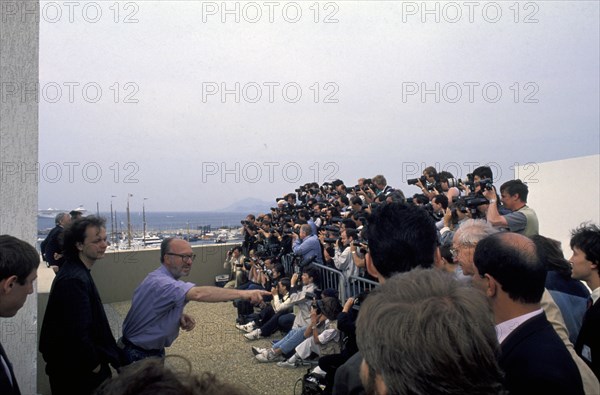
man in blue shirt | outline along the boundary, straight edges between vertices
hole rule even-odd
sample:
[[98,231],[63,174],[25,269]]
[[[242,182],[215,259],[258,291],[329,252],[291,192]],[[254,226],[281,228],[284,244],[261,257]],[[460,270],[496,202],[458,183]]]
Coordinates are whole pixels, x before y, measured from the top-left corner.
[[247,291],[206,286],[197,286],[192,283],[181,281],[180,278],[189,275],[195,256],[189,243],[183,239],[169,238],[162,241],[160,258],[161,266],[149,274],[135,291],[133,296],[132,305],[124,321],[122,341],[128,364],[149,357],[163,357],[165,353],[165,347],[169,347],[178,336],[180,328],[190,332],[195,326],[195,320],[190,316],[183,313],[184,306],[191,300],[201,302],[220,302],[238,299],[248,300],[254,304],[259,303],[263,297],[271,292],[260,290],[251,290]]
[[299,235],[295,233],[292,233],[293,241],[293,251],[295,255],[300,255],[303,262],[306,262],[315,257],[314,263],[323,264],[322,253],[320,243],[317,236],[312,233],[312,227],[308,224],[303,224],[300,228]]

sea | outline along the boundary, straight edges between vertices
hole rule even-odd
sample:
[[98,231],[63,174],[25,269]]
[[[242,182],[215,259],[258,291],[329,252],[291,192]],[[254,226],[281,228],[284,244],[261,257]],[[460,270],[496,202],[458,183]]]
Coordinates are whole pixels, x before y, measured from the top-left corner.
[[[147,211],[145,214],[146,220],[146,231],[149,233],[187,232],[188,230],[193,232],[199,230],[206,232],[222,228],[239,228],[242,220],[246,217],[248,213],[234,212],[151,212]],[[117,212],[116,219],[111,222],[111,212],[99,212],[100,216],[105,218],[107,230],[114,226],[115,232],[127,231],[127,218],[125,212]],[[130,218],[133,233],[143,233],[143,212],[130,212]],[[54,226],[54,218],[48,218],[38,217],[38,232],[40,235],[47,234]],[[86,215],[94,215],[97,213],[88,211]]]

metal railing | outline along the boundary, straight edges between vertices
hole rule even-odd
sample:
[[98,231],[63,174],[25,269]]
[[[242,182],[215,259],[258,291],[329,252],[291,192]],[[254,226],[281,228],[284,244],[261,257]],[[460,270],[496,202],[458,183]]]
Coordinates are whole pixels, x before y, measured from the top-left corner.
[[326,288],[336,289],[338,292],[339,298],[341,301],[345,301],[347,296],[346,295],[347,283],[343,273],[337,270],[330,267],[319,264],[314,263],[311,265],[319,269],[321,289],[328,289]]
[[363,292],[371,290],[380,285],[378,282],[364,278],[355,276],[350,276],[347,281],[347,292],[346,297],[353,297],[358,295]]

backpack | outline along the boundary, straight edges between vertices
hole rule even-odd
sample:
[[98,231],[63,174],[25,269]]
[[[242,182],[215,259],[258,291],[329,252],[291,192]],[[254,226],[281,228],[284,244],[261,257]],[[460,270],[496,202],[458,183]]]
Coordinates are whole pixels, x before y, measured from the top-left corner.
[[324,385],[321,385],[321,378],[317,375],[311,373],[311,369],[308,369],[306,374],[300,379],[298,381],[302,381],[301,395],[320,395],[324,394]]

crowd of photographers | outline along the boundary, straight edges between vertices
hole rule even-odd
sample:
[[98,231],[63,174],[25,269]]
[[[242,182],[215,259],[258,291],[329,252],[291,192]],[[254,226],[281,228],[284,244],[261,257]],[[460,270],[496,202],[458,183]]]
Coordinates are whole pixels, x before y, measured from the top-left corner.
[[319,272],[313,264],[322,265],[341,272],[346,280],[361,278],[378,281],[366,271],[365,257],[369,244],[363,232],[374,209],[381,205],[398,202],[423,209],[436,224],[443,268],[460,279],[465,278],[452,242],[457,231],[467,219],[485,219],[495,227],[523,234],[529,237],[539,233],[536,213],[526,205],[528,190],[527,185],[518,180],[507,181],[496,191],[491,168],[483,166],[478,168],[464,180],[454,178],[450,172],[438,172],[432,167],[427,167],[420,178],[408,180],[408,184],[421,190],[408,198],[403,192],[390,186],[382,174],[369,179],[360,178],[355,186],[348,186],[340,180],[322,184],[308,183],[280,198],[270,212],[256,216],[250,214],[242,221],[244,240],[242,246],[233,248],[228,254],[225,267],[231,269],[231,281],[225,286],[246,289],[263,289],[271,291],[273,297],[256,306],[241,301],[233,304],[238,308],[237,328],[245,332],[247,340],[255,340],[270,336],[278,330],[288,335],[269,348],[252,347],[258,362],[277,362],[280,367],[297,367],[308,359],[322,357],[315,373],[326,376],[330,391],[335,369],[357,351],[354,328],[359,301],[365,296],[339,301],[338,289],[319,290]]

